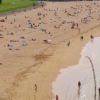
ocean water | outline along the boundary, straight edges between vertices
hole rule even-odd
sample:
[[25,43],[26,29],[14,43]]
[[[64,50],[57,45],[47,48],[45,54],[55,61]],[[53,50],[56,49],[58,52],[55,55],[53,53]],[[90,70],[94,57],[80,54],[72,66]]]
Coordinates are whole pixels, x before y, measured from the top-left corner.
[[[95,91],[94,90],[94,85],[95,87],[94,82],[93,73],[90,61],[91,59],[92,63],[93,63],[96,77],[96,100],[100,100],[99,95],[100,97],[100,95],[98,90],[100,86],[100,37],[96,37],[98,38],[95,38],[91,41],[88,42],[83,49],[81,53],[81,57],[79,63],[76,65],[71,66],[68,68],[67,68],[60,70],[60,73],[56,79],[52,84],[52,91],[54,95],[54,96],[53,100],[56,100],[56,95],[58,95],[58,100],[94,100],[94,95]],[[80,80],[81,84],[80,88],[78,87],[78,83]],[[88,59],[90,58],[90,60]]]

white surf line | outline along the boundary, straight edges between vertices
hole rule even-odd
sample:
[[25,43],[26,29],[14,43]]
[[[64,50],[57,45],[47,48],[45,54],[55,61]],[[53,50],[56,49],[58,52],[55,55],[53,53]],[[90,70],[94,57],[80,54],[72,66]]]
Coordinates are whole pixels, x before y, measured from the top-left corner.
[[[100,100],[99,97],[100,96],[98,90],[100,86],[100,37],[98,37],[93,40],[94,41],[89,41],[83,49],[81,53],[81,58],[79,62],[79,64],[71,66],[71,67],[64,69],[61,70],[60,73],[57,78],[53,83],[53,91],[52,89],[54,96],[53,100],[56,100],[56,95],[58,95],[58,100],[94,100],[94,83],[93,74],[90,61],[86,57],[86,56],[90,57],[93,63],[95,71],[96,77],[96,81],[97,89],[96,87],[97,96],[96,100]],[[79,80],[81,82],[80,93],[79,95],[79,89],[78,84]]]

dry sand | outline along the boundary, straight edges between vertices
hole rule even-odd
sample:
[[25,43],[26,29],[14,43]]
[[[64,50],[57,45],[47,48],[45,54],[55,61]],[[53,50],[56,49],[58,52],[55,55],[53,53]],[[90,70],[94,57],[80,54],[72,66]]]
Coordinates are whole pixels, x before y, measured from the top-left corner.
[[[52,83],[56,78],[57,74],[58,74],[60,69],[65,67],[66,66],[72,65],[77,63],[80,57],[80,53],[82,49],[82,48],[90,39],[91,34],[95,37],[100,35],[99,30],[100,32],[100,13],[99,15],[100,9],[100,3],[98,0],[97,4],[93,4],[92,2],[86,2],[86,5],[82,2],[48,2],[47,1],[45,6],[30,10],[22,11],[24,12],[16,13],[16,12],[10,15],[0,17],[0,44],[1,42],[0,49],[0,99],[7,100],[52,100],[53,95],[52,92]],[[37,85],[37,89],[35,85],[35,83]],[[83,41],[82,39],[81,35],[82,37],[83,35]]]

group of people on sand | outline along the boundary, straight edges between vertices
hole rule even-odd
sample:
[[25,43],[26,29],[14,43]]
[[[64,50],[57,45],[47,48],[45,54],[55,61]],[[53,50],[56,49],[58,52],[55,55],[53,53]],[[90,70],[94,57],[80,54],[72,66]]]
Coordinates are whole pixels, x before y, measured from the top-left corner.
[[[95,36],[91,35],[90,36],[91,41],[93,41],[94,37]],[[71,43],[72,42],[68,41],[67,46],[69,47]],[[82,36],[80,36],[80,39],[83,40],[85,38]]]
[[[97,4],[94,5],[90,4],[92,5],[86,4],[88,5],[81,5],[71,6],[68,8],[66,8],[62,9],[58,7],[56,8],[55,9],[46,7],[46,5],[41,8],[42,10],[37,12],[36,15],[37,13],[37,24],[32,18],[33,16],[29,17],[31,16],[25,15],[23,19],[25,20],[22,22],[25,22],[26,20],[26,25],[24,25],[24,26],[28,26],[29,27],[24,27],[23,29],[23,23],[22,24],[20,23],[17,25],[14,24],[18,21],[16,20],[18,20],[16,16],[17,16],[15,13],[12,19],[9,23],[10,23],[10,25],[13,29],[13,27],[17,29],[19,33],[20,30],[22,30],[22,32],[26,32],[28,30],[32,29],[32,31],[37,30],[37,31],[41,31],[41,33],[45,33],[46,36],[50,38],[45,38],[43,39],[43,43],[50,44],[52,43],[54,39],[53,37],[57,38],[55,33],[56,30],[63,30],[64,34],[67,30],[78,30],[78,34],[79,32],[81,35],[82,31],[81,24],[86,24],[96,19],[96,18],[92,15],[97,14],[96,9],[95,11],[93,7],[97,7],[98,10],[99,5]],[[16,33],[15,31],[9,32],[6,31],[10,30],[9,31],[11,30],[7,29],[6,25],[7,21],[9,21],[9,16],[5,16],[7,17],[1,19],[0,17],[0,22],[1,26],[0,24],[1,29],[0,29],[2,33],[1,35],[5,35],[3,33],[3,31],[8,32],[6,33],[13,36],[12,37],[13,39],[13,37]],[[10,49],[8,50],[12,50],[14,44],[19,42],[22,41],[22,46],[26,46],[28,45],[27,40],[24,40],[27,38],[20,40],[18,39],[17,41],[12,39],[14,41],[12,41],[10,40],[8,44],[7,43],[7,47]],[[49,29],[45,27],[49,25],[49,24],[53,25],[51,26],[54,31],[54,33]],[[37,37],[32,37],[31,41],[37,41]],[[59,14],[63,13],[66,17],[64,18],[63,19],[61,15]],[[65,26],[68,25],[70,26],[70,29],[66,27],[67,28],[62,28]],[[79,15],[80,17],[80,19],[76,20]],[[98,16],[98,20],[100,16],[100,14],[99,13]],[[83,36],[81,36],[81,40],[83,40]],[[54,17],[49,17],[49,15],[51,15]],[[94,36],[90,36],[92,40],[93,37]],[[70,44],[70,42],[68,42],[68,47]],[[81,16],[81,14],[84,14],[84,16]],[[46,18],[49,21],[45,21]],[[0,36],[2,39],[3,37],[4,36]],[[33,31],[33,35],[35,34]],[[21,49],[17,49],[15,50],[19,50]],[[72,18],[72,19],[69,18],[73,17]],[[63,34],[61,33],[60,33],[61,35]],[[85,12],[86,14],[83,13]],[[59,24],[58,22],[59,20]]]

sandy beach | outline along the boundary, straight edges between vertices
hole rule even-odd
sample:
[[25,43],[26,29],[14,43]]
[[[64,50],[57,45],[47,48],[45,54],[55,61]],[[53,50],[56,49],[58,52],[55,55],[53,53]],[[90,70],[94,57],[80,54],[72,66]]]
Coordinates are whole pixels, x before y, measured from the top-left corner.
[[54,96],[53,97],[52,88],[52,83],[56,78],[59,73],[60,69],[65,68],[68,66],[73,65],[78,63],[80,58],[80,53],[85,44],[94,37],[99,37],[100,35],[99,30],[100,32],[100,3],[98,0],[96,3],[90,2],[86,1],[88,2],[45,2],[46,4],[45,6],[19,12],[15,12],[9,15],[5,15],[0,17],[0,44],[1,42],[0,49],[0,100],[52,100]]

